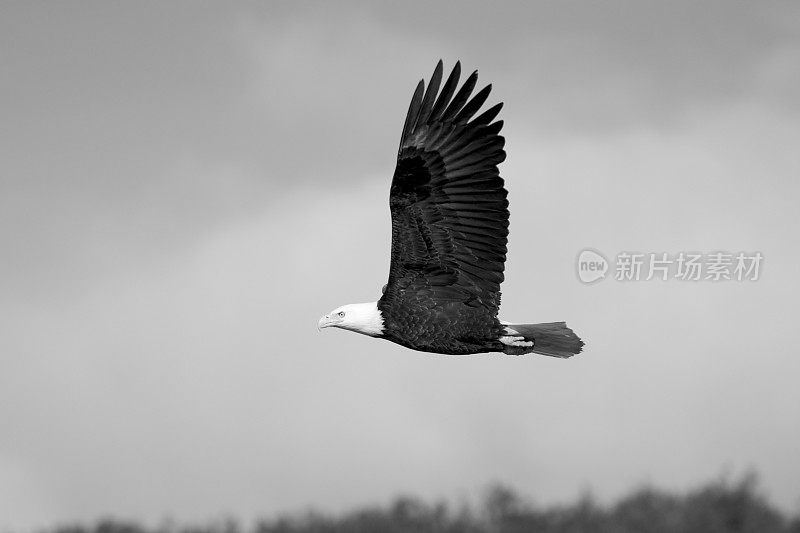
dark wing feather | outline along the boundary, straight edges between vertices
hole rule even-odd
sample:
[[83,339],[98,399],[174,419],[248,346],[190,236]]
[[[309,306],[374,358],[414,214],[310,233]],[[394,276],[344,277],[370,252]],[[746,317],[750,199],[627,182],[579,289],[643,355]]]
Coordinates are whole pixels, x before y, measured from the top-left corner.
[[496,317],[504,268],[508,230],[507,190],[496,166],[505,159],[504,140],[499,134],[503,121],[493,122],[503,104],[495,105],[476,118],[473,118],[487,99],[492,86],[487,86],[470,99],[477,80],[477,72],[472,73],[456,93],[461,65],[456,64],[437,98],[442,75],[441,60],[437,65],[426,92],[422,80],[413,95],[405,123],[390,193],[390,206],[392,221],[392,251],[389,280],[381,301],[389,305],[392,300],[418,296],[439,303],[461,302],[471,307],[482,307],[487,315]]
[[439,87],[441,81],[443,66],[441,61],[439,61],[435,69],[428,87],[422,102],[421,108],[417,122],[419,124],[425,124],[427,121],[432,109]]
[[400,150],[402,150],[403,142],[413,130],[421,107],[424,88],[424,81],[421,79],[412,98],[404,125],[401,141]]

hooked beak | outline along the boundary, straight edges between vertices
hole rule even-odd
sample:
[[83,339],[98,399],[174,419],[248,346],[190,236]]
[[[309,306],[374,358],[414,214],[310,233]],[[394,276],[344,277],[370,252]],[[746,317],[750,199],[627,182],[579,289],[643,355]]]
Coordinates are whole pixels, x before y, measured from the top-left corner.
[[324,328],[329,327],[334,325],[335,321],[336,320],[332,319],[330,315],[323,315],[325,316],[321,317],[318,323],[318,330],[320,330]]

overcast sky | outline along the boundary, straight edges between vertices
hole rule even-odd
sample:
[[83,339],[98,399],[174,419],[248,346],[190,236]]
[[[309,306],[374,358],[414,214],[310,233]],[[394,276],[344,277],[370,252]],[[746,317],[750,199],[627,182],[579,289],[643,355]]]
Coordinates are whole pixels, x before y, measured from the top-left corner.
[[[678,491],[724,474],[756,469],[766,494],[788,511],[800,510],[800,398],[797,335],[800,136],[800,6],[795,2],[579,2],[358,4],[354,3],[6,2],[0,9],[0,532],[113,515],[156,523],[168,515],[180,522],[200,522],[230,513],[242,519],[310,506],[334,512],[410,492],[426,497],[461,498],[476,494],[490,481],[508,482],[539,503],[566,501],[588,488],[605,501],[647,482]],[[567,321],[588,343],[583,354],[567,361],[535,356],[438,357],[339,330],[316,331],[317,318],[340,304],[376,300],[387,275],[390,231],[387,197],[400,130],[415,83],[431,73],[438,59],[480,71],[480,83],[494,83],[490,103],[503,100],[507,158],[500,169],[510,191],[511,231],[501,318],[528,322]],[[614,281],[583,285],[575,274],[575,257],[588,246],[612,258],[621,252],[761,252],[765,259],[756,282]]]

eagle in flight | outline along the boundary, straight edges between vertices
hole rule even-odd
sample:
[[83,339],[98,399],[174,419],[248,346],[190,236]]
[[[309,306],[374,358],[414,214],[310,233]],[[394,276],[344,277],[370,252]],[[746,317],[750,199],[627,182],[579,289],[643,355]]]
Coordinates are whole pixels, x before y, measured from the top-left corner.
[[475,116],[489,96],[491,84],[472,96],[477,80],[477,71],[473,72],[456,92],[460,75],[460,62],[456,64],[439,92],[444,67],[439,60],[426,91],[423,79],[416,87],[404,124],[389,200],[392,227],[391,260],[388,281],[378,302],[344,305],[323,316],[318,328],[337,327],[388,340],[415,350],[446,354],[467,354],[495,352],[517,355],[531,353],[567,358],[581,351],[584,342],[563,322],[532,324],[512,324],[498,319],[509,223],[507,192],[497,166],[505,159],[504,138],[499,135],[504,121],[495,119],[502,107],[500,103]]

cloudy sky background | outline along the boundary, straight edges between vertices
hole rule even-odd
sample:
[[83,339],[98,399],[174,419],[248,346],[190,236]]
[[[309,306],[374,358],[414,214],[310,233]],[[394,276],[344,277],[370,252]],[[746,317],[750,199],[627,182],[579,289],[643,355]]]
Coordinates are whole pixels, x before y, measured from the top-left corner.
[[[8,3],[0,5],[0,514],[0,530],[21,530],[108,515],[148,521],[200,522],[230,513],[242,519],[310,506],[331,511],[385,501],[401,492],[456,499],[473,496],[490,481],[508,482],[539,503],[563,502],[590,488],[604,502],[646,482],[679,491],[724,474],[758,470],[763,491],[786,510],[799,511],[800,365],[796,347],[800,173],[800,8],[796,3],[567,2],[486,4],[235,3]],[[389,243],[388,188],[404,114],[416,81],[429,75],[438,59],[480,71],[480,82],[495,84],[490,102],[503,101],[508,160],[500,168],[510,191],[512,220],[502,318],[519,321],[566,320],[588,343],[584,354],[568,361],[539,357],[435,357],[342,331],[316,332],[317,317],[340,304],[376,300],[387,275]],[[586,246],[613,256],[619,252],[760,251],[765,258],[759,282],[602,282],[588,287],[576,280],[574,257]]]

